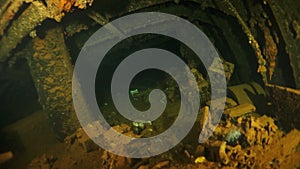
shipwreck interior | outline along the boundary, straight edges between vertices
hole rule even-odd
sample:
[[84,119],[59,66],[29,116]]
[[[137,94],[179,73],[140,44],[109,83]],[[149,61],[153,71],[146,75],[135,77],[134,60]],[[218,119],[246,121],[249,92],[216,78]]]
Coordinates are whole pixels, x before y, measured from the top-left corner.
[[[119,169],[132,168],[136,169],[185,168],[191,169],[202,168],[300,168],[300,16],[300,1],[294,0],[279,1],[274,0],[65,0],[0,0],[0,168],[7,169],[68,169],[96,168],[111,169]],[[207,70],[201,61],[190,47],[174,38],[157,34],[141,34],[127,38],[116,45],[106,54],[98,69],[95,81],[95,93],[98,105],[105,118],[115,131],[134,138],[148,138],[164,132],[171,127],[179,113],[181,96],[179,87],[174,79],[165,72],[155,69],[143,70],[132,79],[128,93],[132,104],[138,111],[146,111],[151,107],[148,98],[153,89],[159,89],[166,94],[166,108],[161,116],[154,121],[140,122],[133,122],[121,115],[115,106],[111,94],[111,84],[114,73],[120,63],[129,55],[137,51],[148,48],[159,48],[172,52],[187,64],[196,80],[200,97],[200,106],[195,124],[185,138],[177,145],[168,151],[153,157],[143,158],[131,158],[116,155],[98,146],[86,133],[79,122],[73,104],[72,85],[73,71],[80,52],[88,39],[103,26],[123,16],[143,12],[158,12],[170,14],[186,19],[204,33],[213,45],[221,59],[227,85],[225,107],[222,117],[212,136],[205,143],[198,143],[198,136],[205,125],[213,125],[206,122],[209,117],[211,101],[211,85]],[[110,25],[111,30],[120,33],[114,25]],[[135,25],[129,25],[132,32],[136,29]],[[212,66],[215,60],[210,60]]]

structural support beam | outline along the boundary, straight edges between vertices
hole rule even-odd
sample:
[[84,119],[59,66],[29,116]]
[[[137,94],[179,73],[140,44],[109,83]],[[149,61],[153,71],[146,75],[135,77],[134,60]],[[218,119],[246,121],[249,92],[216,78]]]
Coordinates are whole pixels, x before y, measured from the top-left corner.
[[38,2],[34,2],[27,8],[17,20],[13,21],[12,25],[6,34],[2,37],[1,41],[0,50],[0,62],[4,62],[9,56],[11,51],[16,48],[18,44],[22,41],[22,39],[26,36],[37,26],[44,21],[47,17],[47,9],[43,4],[43,3]]
[[80,9],[85,9],[88,5],[92,5],[93,0],[83,0],[85,1],[79,0],[72,1],[58,0],[46,0],[47,6],[41,1],[37,1],[25,0],[24,2],[30,2],[29,6],[16,20],[12,21],[12,25],[8,29],[7,33],[3,34],[8,24],[13,18],[15,13],[17,13],[19,9],[23,3],[22,1],[18,0],[10,5],[10,3],[3,4],[7,7],[0,10],[0,16],[2,17],[0,21],[0,35],[4,35],[3,36],[0,42],[1,43],[0,50],[0,62],[5,62],[10,55],[12,50],[16,48],[17,46],[22,40],[25,37],[46,19],[49,18],[56,20],[58,22],[60,22],[65,12],[70,12],[70,9],[74,6]]
[[35,52],[33,56],[28,58],[28,62],[35,84],[38,94],[40,103],[44,109],[48,111],[48,116],[51,125],[58,136],[59,139],[62,139],[73,132],[80,127],[79,123],[77,119],[73,105],[72,98],[72,78],[73,68],[67,48],[65,42],[62,27],[54,27],[47,31],[45,37],[42,39],[37,37],[33,40]]

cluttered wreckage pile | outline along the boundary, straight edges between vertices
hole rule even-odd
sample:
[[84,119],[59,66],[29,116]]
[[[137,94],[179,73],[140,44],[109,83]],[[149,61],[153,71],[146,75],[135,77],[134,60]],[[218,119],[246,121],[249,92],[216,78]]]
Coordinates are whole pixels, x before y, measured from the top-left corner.
[[[45,163],[45,158],[49,158],[50,168],[59,168],[63,167],[74,168],[78,168],[85,166],[107,168],[131,168],[146,169],[171,168],[175,169],[184,168],[271,168],[298,167],[300,158],[299,144],[300,146],[300,131],[295,129],[287,133],[279,129],[274,119],[266,115],[259,115],[255,106],[251,103],[243,103],[239,104],[231,98],[227,97],[223,116],[219,124],[214,131],[213,136],[208,139],[205,143],[200,144],[195,140],[184,141],[171,150],[155,157],[139,159],[134,159],[118,156],[110,153],[102,149],[93,142],[85,133],[83,129],[79,129],[73,134],[69,136],[65,139],[65,143],[68,148],[67,152],[58,157],[53,161],[53,157],[44,156],[35,158],[29,166],[29,169],[35,169],[35,167],[40,166]],[[120,122],[111,129],[127,136],[137,138],[146,138],[152,135],[159,126],[155,126],[151,123],[139,124],[128,124]],[[200,118],[196,126],[197,134],[201,131],[205,125],[212,125],[206,122],[210,113],[209,102],[208,100],[200,111]],[[100,121],[96,121],[88,125],[91,130],[105,140],[105,136],[101,135],[101,131],[97,131]],[[209,85],[205,79],[200,78],[198,86],[205,91]],[[233,71],[230,69],[226,70],[229,80]],[[64,162],[64,159],[72,158],[72,162]],[[96,158],[95,163],[85,163]],[[195,70],[192,72],[197,75],[202,74]],[[164,125],[162,123],[154,125]],[[170,96],[175,97],[174,93]],[[192,141],[197,144],[191,144]],[[139,95],[143,95],[142,91]]]
[[[198,144],[196,140],[191,140],[187,143],[184,141],[170,151],[164,153],[155,157],[139,159],[132,159],[115,155],[102,149],[93,142],[85,133],[83,129],[79,129],[73,134],[69,136],[65,139],[67,150],[56,157],[45,155],[35,158],[30,164],[28,168],[31,169],[41,168],[44,166],[49,169],[54,168],[80,168],[84,167],[95,168],[131,168],[146,169],[171,168],[175,169],[184,168],[262,168],[287,168],[299,166],[300,156],[300,152],[299,148],[300,142],[300,131],[294,129],[286,133],[279,128],[274,119],[257,111],[253,103],[244,103],[238,104],[234,99],[227,97],[225,104],[225,108],[223,116],[219,124],[214,131],[213,135],[204,144]],[[130,137],[141,138],[146,138],[154,133],[156,129],[164,126],[155,126],[151,123],[139,124],[134,123],[130,124],[116,122],[116,125],[111,129]],[[204,125],[211,125],[205,121],[210,113],[209,102],[208,100],[200,111],[200,118],[196,129],[198,133],[203,129]],[[198,79],[198,85],[203,91],[207,90],[209,84],[198,71],[194,70],[193,73],[202,78]],[[101,137],[105,139],[97,129],[99,126],[100,121],[95,121],[87,126]],[[228,75],[228,80],[231,77],[233,66],[225,70]],[[175,97],[174,93],[169,96]],[[165,125],[163,123],[154,125]],[[64,159],[73,159],[68,161]],[[94,161],[92,164],[88,161]],[[144,95],[140,92],[139,95]],[[197,144],[190,144],[192,142]]]
[[[295,167],[299,166],[300,156],[299,148],[300,142],[300,131],[295,129],[287,133],[283,132],[275,123],[274,119],[265,115],[257,115],[255,106],[251,104],[245,104],[239,105],[233,100],[228,98],[226,102],[226,108],[223,117],[214,132],[213,136],[208,139],[205,143],[196,145],[192,147],[183,142],[172,150],[155,157],[139,159],[132,159],[115,155],[108,152],[100,148],[85,134],[84,130],[79,129],[72,135],[65,139],[65,143],[68,148],[67,152],[63,153],[60,157],[55,157],[43,155],[34,159],[29,166],[29,169],[35,169],[44,165],[45,167],[45,160],[49,169],[65,167],[72,168],[79,168],[87,165],[91,167],[112,168],[130,168],[147,169],[170,168],[174,169],[185,168],[258,168],[274,168]],[[131,137],[140,138],[146,137],[149,133],[153,132],[153,125],[146,124],[144,130],[137,135],[134,131],[135,125],[120,124],[113,127],[114,130]],[[202,119],[207,119],[210,107],[206,106],[200,110],[201,117],[196,130],[200,131],[205,123]],[[99,122],[95,121],[93,124],[89,124],[91,129],[98,128],[92,126],[99,126]],[[87,164],[87,161],[98,159],[91,163]],[[63,159],[72,159],[72,161],[67,162]],[[179,154],[173,153],[178,151]]]
[[[166,167],[175,168],[196,168],[200,167],[207,168],[269,168],[287,168],[299,166],[299,152],[300,132],[295,129],[286,134],[280,130],[272,118],[265,115],[259,116],[254,113],[256,108],[252,105],[243,105],[231,104],[225,111],[224,117],[214,132],[214,136],[204,143],[187,150],[185,145],[180,145],[173,151],[179,151],[185,156],[179,156],[189,162],[185,164],[180,164],[174,160],[174,155],[170,152],[157,157],[138,161],[114,155],[101,149],[92,142],[86,135],[82,129],[77,130],[76,132],[65,139],[68,148],[67,152],[62,152],[61,156],[55,157],[44,155],[33,160],[28,168],[92,168],[96,167],[100,168],[162,168]],[[0,10],[0,32],[2,44],[0,47],[0,61],[6,60],[11,52],[23,38],[29,34],[35,38],[34,28],[48,18],[54,19],[60,22],[65,12],[70,12],[72,6],[77,7],[81,9],[92,4],[92,1],[72,0],[46,0],[47,6],[42,1],[20,0],[13,1],[9,0],[4,4]],[[244,21],[237,11],[229,1],[225,0],[224,12],[237,18],[257,56],[259,67],[258,71],[266,80],[266,61],[269,62],[269,78],[271,79],[274,69],[277,52],[276,47],[277,40],[271,39],[270,33],[263,25],[259,25],[266,40],[265,49],[261,52],[260,47]],[[141,132],[136,132],[136,127],[125,124],[119,124],[113,128],[121,133],[126,134],[132,137],[146,137],[153,130],[150,125],[146,125],[145,129],[138,128]],[[17,18],[14,16],[24,3],[29,3],[29,7]],[[207,107],[202,110],[203,119],[207,119],[208,109]],[[299,29],[296,20],[292,25],[295,30]],[[296,31],[298,40],[299,31]],[[204,124],[202,120],[200,127]],[[12,22],[13,18],[17,19]],[[3,30],[7,30],[6,34]]]

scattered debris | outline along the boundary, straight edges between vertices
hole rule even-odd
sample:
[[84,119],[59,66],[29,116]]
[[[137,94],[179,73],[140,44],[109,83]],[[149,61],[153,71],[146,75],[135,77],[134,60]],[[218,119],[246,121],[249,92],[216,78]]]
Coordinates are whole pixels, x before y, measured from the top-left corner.
[[[297,68],[298,62],[294,50],[289,46],[293,44],[284,30],[286,25],[294,32],[294,39],[299,40],[300,36],[299,23],[295,20],[286,24],[282,14],[273,1],[263,1],[263,5],[268,5],[280,30],[278,33],[270,31],[269,27],[276,24],[270,21],[267,12],[260,13],[266,22],[260,25],[265,40],[261,48],[242,17],[243,13],[237,10],[239,3],[232,4],[230,0],[226,0],[214,3],[225,3],[220,10],[222,10],[236,18],[254,51],[257,58],[258,67],[257,71],[263,76],[263,80],[269,89],[273,103],[269,105],[276,109],[276,116],[278,121],[283,121],[292,131],[287,130],[287,135],[280,130],[273,118],[266,115],[255,114],[256,108],[247,94],[264,95],[262,91],[252,85],[242,85],[230,89],[236,98],[226,100],[226,109],[224,113],[224,117],[214,132],[213,136],[205,143],[194,147],[189,144],[192,148],[188,149],[181,145],[175,148],[180,153],[179,160],[187,159],[192,164],[174,164],[172,159],[162,155],[151,161],[147,159],[132,159],[115,155],[103,150],[96,145],[81,128],[71,134],[78,126],[73,120],[77,118],[71,114],[72,97],[70,95],[70,81],[66,81],[66,85],[52,85],[63,79],[69,79],[72,68],[66,48],[63,44],[64,35],[71,36],[80,31],[89,29],[87,25],[80,24],[67,26],[64,31],[60,30],[52,35],[54,39],[47,40],[47,31],[44,38],[38,37],[35,28],[48,18],[53,19],[60,22],[66,12],[71,12],[74,6],[83,9],[92,4],[94,0],[50,0],[46,1],[18,0],[7,0],[0,10],[0,34],[1,38],[0,55],[0,61],[5,62],[11,53],[22,39],[28,35],[34,38],[34,44],[35,54],[29,60],[36,87],[39,92],[39,98],[44,108],[52,110],[48,117],[54,119],[52,124],[62,136],[69,135],[64,141],[68,149],[58,157],[43,155],[34,159],[27,168],[32,169],[72,168],[105,168],[109,169],[118,168],[131,168],[136,165],[139,169],[182,168],[238,168],[295,168],[299,167],[300,132],[295,128],[299,128],[299,91],[267,84],[274,74],[276,59],[278,51],[277,46],[281,43],[286,45],[286,53],[289,55],[297,87],[300,78]],[[111,129],[128,136],[138,138],[147,136],[152,130],[152,122],[131,122],[127,123],[116,123]],[[188,57],[189,53],[180,49],[183,58],[188,61],[197,80],[197,85],[205,99],[209,97],[209,83],[199,71],[196,62]],[[209,115],[211,114],[208,103],[202,110],[200,116],[200,129],[213,124],[208,123]],[[110,18],[96,12],[87,12],[88,16],[98,23],[102,25],[108,22]],[[224,61],[223,65],[227,82],[229,82],[234,70],[234,64]],[[145,5],[130,4],[126,12],[130,12],[154,5],[154,2],[148,2],[140,1]],[[97,136],[101,135],[99,122],[97,121],[88,126],[89,131]],[[176,95],[176,89],[172,83],[167,91],[167,98],[173,102]],[[12,152],[0,154],[0,163],[12,157]],[[131,96],[135,97],[139,93],[138,88],[130,91]],[[56,108],[58,100],[63,100],[64,104]],[[22,14],[20,10],[24,3],[28,3],[28,7],[23,9]],[[214,69],[214,73],[223,73],[218,69]],[[252,25],[258,24],[256,20],[251,20]],[[55,121],[58,119],[64,119],[61,124]],[[267,70],[269,74],[269,79],[265,78]],[[53,72],[64,72],[52,76]],[[64,65],[60,65],[59,60],[63,60]],[[65,48],[61,50],[54,50],[59,47]],[[260,50],[263,49],[264,59]],[[58,39],[62,42],[55,43]],[[212,65],[218,62],[214,60]],[[190,150],[194,148],[195,153]],[[210,2],[206,2],[208,7]],[[108,103],[103,104],[108,107]]]
[[1,153],[0,156],[0,164],[5,162],[13,158],[13,154],[10,150],[9,152]]
[[107,166],[104,168],[113,169],[120,169],[127,168],[132,162],[133,161],[129,158],[124,157],[115,155],[106,151],[105,150],[102,156],[103,162],[103,166]]
[[147,121],[145,122],[132,122],[132,126],[133,126],[131,130],[135,133],[134,134],[140,135],[146,128],[150,129],[152,125],[152,122],[151,121]]
[[224,112],[224,114],[228,114],[231,117],[238,117],[244,115],[248,113],[252,113],[256,111],[256,107],[254,105],[250,104],[244,104],[230,108],[226,109]]
[[207,161],[205,157],[203,156],[199,156],[201,157],[197,157],[194,162],[197,164],[199,163],[203,163]]
[[[253,113],[246,113],[250,109],[239,109],[240,112],[238,116],[228,116],[222,119],[215,131],[213,136],[203,144],[201,144],[194,148],[194,152],[180,146],[177,150],[182,152],[179,160],[187,159],[191,163],[185,164],[173,163],[173,159],[169,156],[163,155],[155,157],[155,160],[150,160],[153,158],[147,158],[139,160],[118,156],[110,153],[100,148],[89,148],[90,144],[87,144],[89,139],[82,129],[77,130],[74,134],[70,135],[65,141],[68,146],[68,152],[64,157],[56,158],[48,158],[43,156],[32,161],[31,166],[43,166],[47,167],[51,166],[59,168],[66,168],[62,160],[67,160],[68,166],[72,166],[72,168],[78,168],[85,164],[82,160],[83,157],[89,159],[99,158],[95,164],[90,163],[90,166],[98,166],[101,168],[113,169],[130,168],[147,169],[174,168],[172,169],[187,168],[209,168],[213,167],[218,168],[271,168],[275,167],[280,168],[283,166],[295,166],[299,163],[291,159],[300,159],[300,155],[297,151],[297,148],[300,144],[300,131],[294,130],[285,135],[282,132],[275,123],[274,119],[265,115],[261,116]],[[122,124],[112,127],[113,130],[131,137],[145,137],[143,132],[139,135],[134,134],[132,127],[126,124]],[[99,134],[99,130],[97,130],[98,122],[91,124],[90,132],[94,131]],[[204,112],[209,112],[209,107],[205,106]],[[75,158],[72,152],[78,152]],[[230,108],[233,115],[235,109]],[[135,124],[138,126],[141,124]]]
[[90,137],[86,134],[82,128],[79,128],[75,133],[65,138],[65,143],[69,144],[69,146],[72,145],[75,141],[76,139],[78,142],[83,148],[87,153],[93,151],[97,150],[100,147],[92,141]]
[[40,157],[38,157],[32,160],[28,167],[28,169],[51,169],[56,160],[56,158],[52,157],[53,156],[47,157],[46,154],[44,154]]
[[236,142],[241,136],[241,132],[238,130],[231,130],[227,135],[225,138],[225,141],[228,143],[232,144]]
[[166,160],[168,161],[163,161],[158,163],[151,168],[153,169],[160,169],[168,166],[170,162],[171,161]]

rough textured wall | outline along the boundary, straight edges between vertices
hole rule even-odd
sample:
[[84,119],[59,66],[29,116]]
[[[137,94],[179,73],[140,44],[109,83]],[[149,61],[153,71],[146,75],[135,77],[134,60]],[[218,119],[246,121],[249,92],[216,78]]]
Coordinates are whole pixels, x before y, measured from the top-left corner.
[[288,88],[277,86],[271,85],[267,85],[267,90],[269,94],[270,99],[272,103],[272,115],[276,117],[279,122],[283,124],[280,124],[285,127],[285,129],[289,130],[295,128],[300,129],[300,102],[299,104],[300,98],[300,90],[296,90]]

